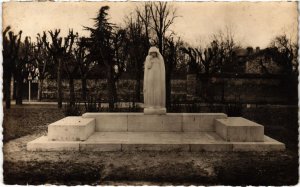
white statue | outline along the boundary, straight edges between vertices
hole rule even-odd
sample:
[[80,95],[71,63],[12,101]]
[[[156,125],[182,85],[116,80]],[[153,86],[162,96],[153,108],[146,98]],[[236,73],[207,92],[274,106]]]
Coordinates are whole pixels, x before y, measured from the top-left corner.
[[156,47],[151,47],[149,50],[144,66],[144,87],[143,91],[144,95],[144,113],[147,114],[166,114],[165,101],[166,94],[165,89],[165,67],[163,58],[159,51]]

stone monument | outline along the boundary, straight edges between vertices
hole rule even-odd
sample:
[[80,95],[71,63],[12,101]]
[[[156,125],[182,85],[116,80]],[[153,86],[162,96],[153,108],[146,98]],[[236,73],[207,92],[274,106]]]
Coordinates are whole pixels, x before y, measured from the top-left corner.
[[284,144],[264,135],[264,127],[261,125],[241,117],[229,117],[223,113],[166,113],[165,102],[165,70],[163,58],[156,47],[151,47],[145,61],[144,84],[144,113],[106,113],[104,112],[86,113],[79,117],[73,116],[67,117],[49,125],[47,136],[43,136],[27,143],[27,151],[34,151],[137,151],[191,151],[281,151],[285,149]]
[[158,49],[155,47],[151,47],[149,50],[148,57],[147,55],[144,67],[144,87],[143,91],[144,95],[144,114],[166,114],[165,101],[166,94],[165,83],[165,69],[164,60]]

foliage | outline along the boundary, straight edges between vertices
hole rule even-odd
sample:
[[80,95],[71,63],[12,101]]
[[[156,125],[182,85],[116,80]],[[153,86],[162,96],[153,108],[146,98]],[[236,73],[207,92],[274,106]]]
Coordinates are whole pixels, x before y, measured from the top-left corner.
[[91,59],[96,62],[106,71],[106,78],[108,83],[109,101],[109,106],[112,111],[114,107],[114,104],[117,100],[116,82],[125,69],[125,62],[126,56],[128,49],[126,43],[126,33],[124,29],[118,28],[113,24],[109,22],[107,17],[108,15],[109,6],[104,6],[100,8],[98,15],[94,19],[95,23],[94,28],[85,27],[86,30],[90,31],[90,35],[88,45],[90,51]]

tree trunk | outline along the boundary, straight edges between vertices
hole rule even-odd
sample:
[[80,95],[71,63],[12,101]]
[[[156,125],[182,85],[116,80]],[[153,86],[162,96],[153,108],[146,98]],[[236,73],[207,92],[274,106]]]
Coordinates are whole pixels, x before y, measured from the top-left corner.
[[62,63],[60,59],[58,62],[58,66],[57,81],[57,94],[58,108],[62,108],[62,81],[61,74],[62,66],[61,62]]
[[169,109],[171,105],[171,73],[168,71],[166,71],[166,108]]
[[69,84],[70,98],[70,104],[71,106],[75,106],[75,94],[74,85],[74,81],[73,77],[70,77],[69,80]]
[[135,101],[140,102],[141,100],[140,94],[141,86],[141,74],[139,71],[136,75],[136,82],[135,93],[135,97],[136,97]]
[[41,101],[42,99],[43,87],[43,83],[44,79],[39,79],[38,86],[39,87],[38,90],[38,101]]
[[113,111],[114,107],[114,82],[113,77],[112,68],[111,66],[108,72],[108,78],[107,76],[108,85],[108,97],[109,107],[109,111]]
[[5,76],[5,88],[4,86],[5,93],[5,97],[6,109],[9,109],[11,106],[11,80],[12,76],[11,72],[7,72]]
[[14,79],[11,80],[13,81],[12,84],[12,90],[13,88],[12,93],[12,98],[13,100],[16,99],[16,94],[17,96],[16,91],[16,82],[14,77],[10,77]]
[[87,98],[87,82],[86,77],[82,76],[81,80],[82,82],[82,99],[85,101]]
[[21,71],[19,71],[17,72],[16,81],[17,81],[16,88],[16,105],[22,105],[23,95],[23,76],[21,75]]
[[222,100],[221,100],[223,104],[225,101],[225,80],[226,79],[222,78]]
[[112,90],[113,94],[113,100],[115,104],[117,101],[117,97],[116,84],[116,80],[113,79],[112,89],[113,88]]
[[163,35],[159,34],[157,34],[158,38],[158,44],[159,50],[162,56],[164,56],[163,47]]

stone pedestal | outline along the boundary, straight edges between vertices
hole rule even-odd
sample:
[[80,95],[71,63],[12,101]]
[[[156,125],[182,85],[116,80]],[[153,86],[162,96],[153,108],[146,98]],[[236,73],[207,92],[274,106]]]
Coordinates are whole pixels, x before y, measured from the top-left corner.
[[264,141],[264,128],[263,126],[251,121],[241,117],[230,117],[226,119],[217,119],[215,123],[216,131],[216,133],[226,140],[226,141],[235,142],[260,142]]
[[166,113],[166,108],[155,108],[149,107],[151,108],[144,108],[144,114],[147,115],[165,115]]
[[48,139],[51,141],[79,141],[86,140],[95,130],[95,119],[78,117],[72,116],[74,117],[67,117],[49,125],[48,128]]

